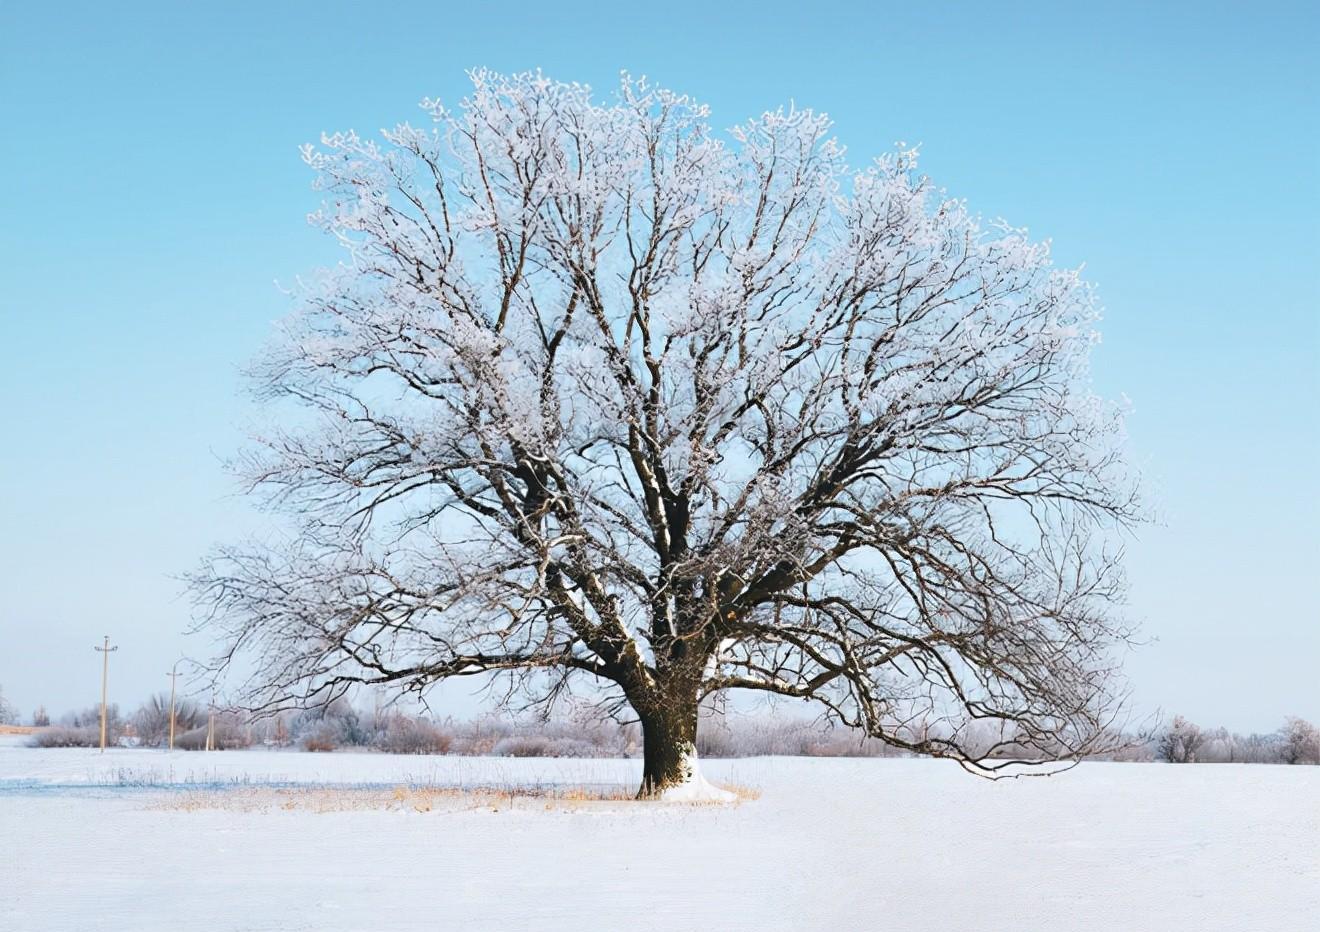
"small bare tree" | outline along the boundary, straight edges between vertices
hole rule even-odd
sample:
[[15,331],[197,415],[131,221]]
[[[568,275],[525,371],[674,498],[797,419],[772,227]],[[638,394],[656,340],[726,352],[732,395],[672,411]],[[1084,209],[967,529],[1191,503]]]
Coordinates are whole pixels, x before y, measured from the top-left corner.
[[1285,724],[1280,730],[1282,739],[1283,759],[1290,764],[1320,764],[1320,729],[1310,722],[1299,717],[1287,717]]
[[245,656],[254,707],[328,699],[359,683],[421,691],[442,679],[502,671],[534,701],[549,702],[579,676],[589,678],[639,719],[644,733],[643,797],[696,783],[695,736],[702,698],[737,688],[820,702],[836,720],[900,748],[955,759],[984,774],[997,771],[998,741],[965,743],[970,723],[991,722],[1013,746],[1050,760],[1075,759],[1102,741],[1118,695],[1114,649],[1130,635],[1112,609],[1122,587],[1111,531],[1136,519],[1134,485],[1122,467],[1120,414],[1090,394],[1085,368],[1098,312],[1091,288],[1020,230],[982,222],[916,172],[916,152],[906,148],[851,169],[821,114],[795,109],[768,112],[719,137],[693,100],[625,77],[613,102],[598,104],[582,85],[475,71],[473,92],[455,112],[426,100],[433,128],[399,125],[375,140],[340,132],[303,152],[328,200],[311,218],[348,250],[346,262],[302,287],[300,305],[254,373],[260,395],[304,407],[239,464],[255,489],[299,519],[288,543],[222,548],[192,578],[203,616],[225,643],[217,669]]
[[1173,721],[1160,735],[1157,742],[1156,755],[1159,760],[1172,763],[1196,763],[1202,748],[1212,736],[1193,723],[1180,716],[1176,716]]
[[[133,715],[132,723],[142,744],[151,747],[165,746],[168,742],[170,733],[171,702],[169,694],[162,693],[151,696]],[[205,721],[206,715],[204,710],[188,699],[179,699],[174,703],[173,710],[175,730],[182,733],[198,727]]]
[[2,687],[0,687],[0,725],[7,724],[16,724],[18,720],[18,715],[16,710],[5,698]]

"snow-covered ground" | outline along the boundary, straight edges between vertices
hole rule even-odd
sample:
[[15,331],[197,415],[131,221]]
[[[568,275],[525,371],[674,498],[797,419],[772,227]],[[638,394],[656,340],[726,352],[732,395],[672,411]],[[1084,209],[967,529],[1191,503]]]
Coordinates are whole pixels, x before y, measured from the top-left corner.
[[161,784],[251,787],[261,783],[292,784],[636,785],[638,762],[408,757],[373,754],[95,752],[29,749],[0,743],[0,929],[7,930],[505,930],[1001,930],[1313,930],[1320,915],[1320,767],[1088,764],[1058,777],[988,783],[936,760],[765,759],[703,762],[709,779],[759,788],[761,798],[728,807],[604,802],[548,806],[539,800],[419,811],[408,806],[327,812],[276,806],[253,809],[172,805],[191,794]]

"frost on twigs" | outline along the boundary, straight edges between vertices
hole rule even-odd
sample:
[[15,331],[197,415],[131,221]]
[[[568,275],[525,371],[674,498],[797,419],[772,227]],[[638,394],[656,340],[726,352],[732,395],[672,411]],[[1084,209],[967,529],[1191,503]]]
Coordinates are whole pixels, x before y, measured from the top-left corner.
[[402,124],[373,139],[338,132],[303,150],[325,202],[310,217],[344,248],[342,264],[303,284],[295,311],[252,373],[260,396],[304,410],[271,426],[239,467],[259,496],[292,518],[288,541],[221,548],[193,576],[203,621],[223,642],[217,669],[252,669],[248,698],[259,708],[327,700],[360,683],[421,692],[443,678],[500,673],[511,696],[550,703],[583,678],[649,736],[644,785],[656,793],[684,784],[682,748],[693,744],[700,702],[736,689],[818,702],[832,719],[901,748],[955,759],[988,774],[1009,751],[1034,760],[1076,759],[1103,744],[1120,695],[1115,654],[1130,635],[1115,607],[1123,592],[1117,531],[1139,518],[1133,482],[1123,466],[1121,412],[1089,391],[1087,363],[1099,310],[1092,288],[1019,228],[982,221],[920,174],[913,148],[853,166],[821,113],[797,108],[768,112],[719,134],[694,100],[629,77],[604,101],[582,85],[477,70],[471,95],[453,109],[428,100],[424,125]]

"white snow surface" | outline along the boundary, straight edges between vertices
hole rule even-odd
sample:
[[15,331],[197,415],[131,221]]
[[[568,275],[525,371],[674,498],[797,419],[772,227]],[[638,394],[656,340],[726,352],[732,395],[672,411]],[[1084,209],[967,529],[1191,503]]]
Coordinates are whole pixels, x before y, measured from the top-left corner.
[[761,798],[724,806],[610,802],[546,808],[538,799],[456,810],[252,811],[160,808],[169,785],[419,783],[474,786],[617,783],[633,789],[640,775],[639,761],[510,759],[270,752],[182,753],[29,749],[0,743],[0,929],[10,932],[57,930],[512,930],[1008,930],[1012,929],[1285,932],[1315,929],[1320,910],[1320,768],[1253,765],[1086,764],[1055,777],[986,782],[940,761],[765,758],[701,762],[710,781],[756,787]]
[[737,800],[737,794],[709,782],[700,770],[696,770],[692,778],[678,785],[667,788],[659,793],[661,801],[678,803],[687,802],[730,803]]
[[736,793],[713,784],[704,777],[695,748],[689,746],[682,762],[681,769],[687,776],[682,783],[663,789],[659,795],[660,801],[682,803],[732,803],[738,799]]

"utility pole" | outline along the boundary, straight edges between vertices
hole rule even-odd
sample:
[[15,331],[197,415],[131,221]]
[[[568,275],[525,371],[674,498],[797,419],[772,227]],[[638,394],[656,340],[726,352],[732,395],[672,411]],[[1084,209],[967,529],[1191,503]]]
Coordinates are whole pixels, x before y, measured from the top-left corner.
[[118,646],[111,647],[109,643],[109,636],[105,634],[103,647],[94,647],[95,650],[103,653],[103,673],[101,707],[100,752],[104,753],[107,742],[107,719],[108,659],[109,653],[118,650]]
[[167,674],[171,679],[170,709],[169,716],[169,742],[168,746],[170,751],[174,750],[176,722],[175,702],[176,684],[178,674],[177,669],[178,664],[183,661],[181,657],[180,660],[176,661],[170,673]]

